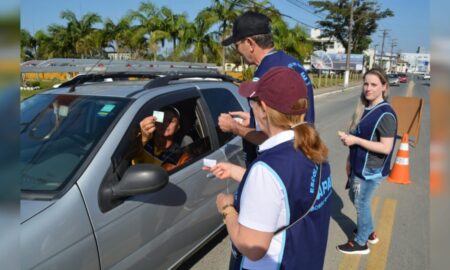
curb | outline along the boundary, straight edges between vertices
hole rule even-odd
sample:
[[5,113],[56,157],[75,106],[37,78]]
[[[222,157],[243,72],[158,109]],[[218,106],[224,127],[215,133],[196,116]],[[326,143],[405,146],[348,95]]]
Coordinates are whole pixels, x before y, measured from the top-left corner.
[[316,97],[314,98],[327,96],[329,95],[343,92],[352,90],[354,88],[360,87],[363,85],[357,85],[349,87],[336,90],[329,92],[318,94],[313,96]]

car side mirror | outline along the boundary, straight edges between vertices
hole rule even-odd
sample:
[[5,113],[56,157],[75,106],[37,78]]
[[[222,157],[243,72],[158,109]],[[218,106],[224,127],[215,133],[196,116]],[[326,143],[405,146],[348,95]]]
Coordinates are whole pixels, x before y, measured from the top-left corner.
[[121,180],[111,188],[112,190],[112,195],[113,199],[122,199],[131,196],[147,193],[155,192],[160,190],[165,187],[168,183],[169,179],[168,173],[164,169],[159,166],[148,164],[136,164],[136,165],[129,167],[125,172]]

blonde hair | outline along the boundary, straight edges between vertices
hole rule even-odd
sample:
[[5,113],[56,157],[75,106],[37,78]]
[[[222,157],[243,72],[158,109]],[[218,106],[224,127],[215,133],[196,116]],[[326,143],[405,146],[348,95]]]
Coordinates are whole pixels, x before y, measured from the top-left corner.
[[[317,163],[321,163],[327,160],[328,153],[328,149],[313,126],[309,124],[301,124],[304,120],[305,114],[297,115],[290,115],[284,114],[267,106],[266,112],[269,121],[275,125],[287,130],[294,126],[293,129],[295,133],[294,148],[302,151],[306,157]],[[307,108],[307,99],[299,99],[293,107],[300,109]]]
[[[356,128],[359,123],[364,112],[364,108],[368,106],[369,105],[369,101],[365,98],[364,91],[364,85],[361,92],[361,93],[356,106],[355,111],[352,117],[351,122],[349,126],[349,130],[350,132],[354,132]],[[383,86],[386,86],[386,89],[382,94],[385,101],[388,99],[389,86],[389,82],[387,77],[386,74],[383,69],[379,68],[372,68],[363,75],[363,81],[364,81],[367,75],[374,75],[378,77]]]

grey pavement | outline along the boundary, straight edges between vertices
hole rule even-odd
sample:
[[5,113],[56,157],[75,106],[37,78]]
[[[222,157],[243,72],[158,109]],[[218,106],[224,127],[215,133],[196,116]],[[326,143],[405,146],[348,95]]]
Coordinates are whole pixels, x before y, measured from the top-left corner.
[[323,87],[314,89],[314,97],[320,97],[345,91],[354,89],[354,88],[358,87],[362,87],[362,84],[360,80],[357,81],[351,82],[350,82],[348,87],[346,88],[343,87],[343,85],[340,85],[328,87]]

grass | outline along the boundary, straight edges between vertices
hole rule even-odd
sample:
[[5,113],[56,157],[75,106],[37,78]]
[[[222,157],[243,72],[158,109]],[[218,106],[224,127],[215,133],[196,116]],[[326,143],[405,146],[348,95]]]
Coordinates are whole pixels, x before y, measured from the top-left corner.
[[31,96],[41,93],[50,89],[56,84],[60,82],[53,80],[41,80],[40,83],[40,87],[42,87],[38,90],[29,90],[31,91],[25,90],[21,90],[20,93],[20,100],[22,100]]
[[[338,86],[338,85],[342,86],[344,84],[344,80],[343,75],[328,75],[322,74],[319,81],[319,76],[316,74],[309,74],[310,77],[316,89],[318,88],[327,87]],[[351,74],[349,81],[350,82],[356,81],[360,81],[361,79],[361,75],[359,74]]]

